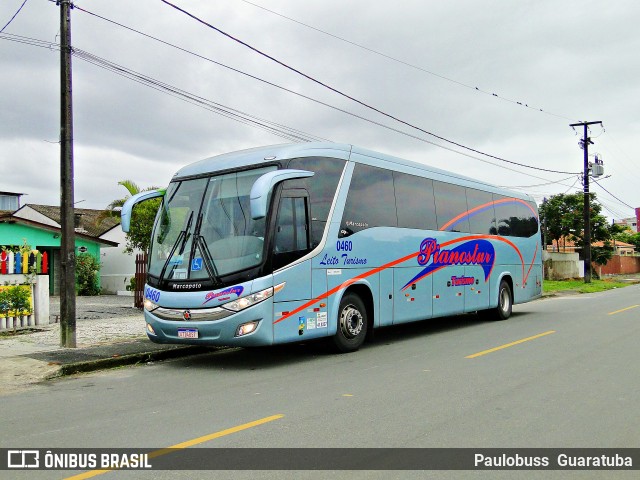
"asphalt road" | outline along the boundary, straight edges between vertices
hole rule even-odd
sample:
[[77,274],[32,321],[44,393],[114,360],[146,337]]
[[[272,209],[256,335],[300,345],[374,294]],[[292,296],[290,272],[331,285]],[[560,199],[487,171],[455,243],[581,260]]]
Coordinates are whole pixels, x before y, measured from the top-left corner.
[[[0,446],[14,448],[110,447],[163,448],[190,441],[192,447],[281,447],[285,448],[358,447],[558,447],[640,447],[640,285],[603,293],[550,298],[515,307],[512,318],[503,322],[480,321],[474,314],[389,328],[376,333],[376,340],[355,353],[343,355],[328,354],[319,344],[248,350],[237,349],[190,358],[63,379],[21,393],[0,398]],[[637,478],[637,472],[572,472],[494,471],[488,472],[205,472],[137,472],[108,472],[103,478],[566,478]],[[67,478],[81,472],[37,472],[5,478]],[[246,426],[254,420],[264,420],[260,425]]]

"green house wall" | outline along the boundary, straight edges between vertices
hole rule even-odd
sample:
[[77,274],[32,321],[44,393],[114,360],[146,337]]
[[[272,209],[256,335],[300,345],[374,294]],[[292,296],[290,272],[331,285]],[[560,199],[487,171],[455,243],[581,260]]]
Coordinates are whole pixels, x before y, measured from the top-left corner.
[[[60,234],[56,232],[16,223],[0,223],[0,246],[21,246],[26,242],[33,249],[37,249],[41,251],[47,250],[51,251],[60,249]],[[76,237],[76,255],[83,253],[87,253],[93,255],[100,263],[100,243]],[[58,275],[56,262],[54,260],[54,255],[50,253],[50,291],[52,295],[56,293],[56,276]]]

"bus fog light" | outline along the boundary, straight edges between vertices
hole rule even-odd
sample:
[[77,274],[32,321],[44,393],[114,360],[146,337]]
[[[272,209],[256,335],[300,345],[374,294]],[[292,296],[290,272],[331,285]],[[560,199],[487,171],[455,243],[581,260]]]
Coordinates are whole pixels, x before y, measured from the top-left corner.
[[236,337],[237,337],[249,334],[255,331],[258,325],[259,321],[254,321],[246,323],[245,323],[239,326],[236,333]]
[[148,334],[155,335],[156,335],[154,330],[151,324],[147,323],[146,325],[146,329],[148,333]]

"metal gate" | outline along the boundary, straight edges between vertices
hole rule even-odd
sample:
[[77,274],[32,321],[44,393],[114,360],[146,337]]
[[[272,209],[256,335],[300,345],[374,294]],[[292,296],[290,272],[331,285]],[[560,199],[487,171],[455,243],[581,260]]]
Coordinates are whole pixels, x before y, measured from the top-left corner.
[[147,266],[147,253],[136,254],[135,265],[136,265],[135,278],[134,305],[136,308],[143,309],[144,293],[144,286],[146,282]]

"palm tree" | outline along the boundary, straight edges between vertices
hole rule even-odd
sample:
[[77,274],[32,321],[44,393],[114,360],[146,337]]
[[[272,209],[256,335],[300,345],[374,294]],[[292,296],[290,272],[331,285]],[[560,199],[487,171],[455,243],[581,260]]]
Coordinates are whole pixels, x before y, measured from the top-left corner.
[[[130,230],[126,235],[127,242],[125,252],[132,254],[135,249],[144,251],[148,250],[152,227],[155,216],[160,204],[160,199],[153,199],[141,203],[137,205],[132,213],[131,226]],[[136,183],[130,180],[123,180],[117,183],[127,189],[128,195],[121,199],[116,199],[109,204],[98,218],[120,217],[120,211],[125,202],[132,196],[144,191],[154,190],[159,187],[149,187],[145,189],[141,189]]]
[[[123,198],[112,201],[106,208],[103,214],[101,214],[99,218],[114,217],[120,217],[120,213],[121,209],[124,204],[130,197],[139,193],[142,191],[138,185],[134,182],[130,180],[123,180],[117,183],[123,186],[128,190],[129,194]],[[145,190],[150,190],[155,189],[155,187],[151,187]]]

